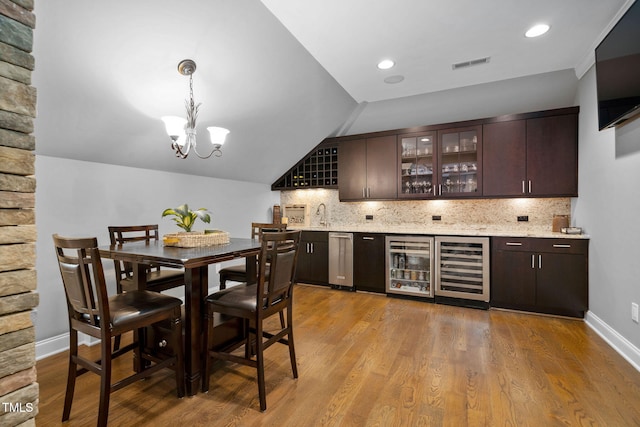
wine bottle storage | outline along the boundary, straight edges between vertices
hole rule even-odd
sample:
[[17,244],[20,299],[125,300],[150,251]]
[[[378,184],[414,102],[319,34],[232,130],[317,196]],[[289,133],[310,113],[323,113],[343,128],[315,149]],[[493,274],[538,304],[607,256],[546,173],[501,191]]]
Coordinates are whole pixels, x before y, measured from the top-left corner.
[[338,184],[338,146],[330,146],[328,147],[318,147],[310,153],[272,185],[272,190],[281,190],[305,188],[337,188]]
[[489,238],[463,237],[439,237],[435,238],[436,254],[436,295],[489,302],[489,291],[490,287],[489,276]]

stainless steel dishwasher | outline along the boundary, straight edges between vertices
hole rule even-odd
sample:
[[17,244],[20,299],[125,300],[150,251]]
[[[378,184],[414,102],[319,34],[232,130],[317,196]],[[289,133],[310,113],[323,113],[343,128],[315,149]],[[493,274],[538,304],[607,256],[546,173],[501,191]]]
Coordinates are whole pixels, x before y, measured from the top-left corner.
[[329,232],[329,284],[338,287],[353,288],[353,234],[349,233]]

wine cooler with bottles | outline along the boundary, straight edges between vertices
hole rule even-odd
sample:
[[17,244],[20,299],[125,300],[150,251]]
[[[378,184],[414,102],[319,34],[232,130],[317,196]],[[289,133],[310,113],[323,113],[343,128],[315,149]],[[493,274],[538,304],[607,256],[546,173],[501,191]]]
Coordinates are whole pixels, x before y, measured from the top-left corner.
[[417,297],[434,298],[434,238],[417,236],[386,236],[386,293]]
[[483,303],[489,303],[489,238],[485,237],[437,236],[436,237],[416,236],[403,236],[387,235],[386,240],[386,292],[392,294],[434,299],[442,302],[456,300],[477,301]]

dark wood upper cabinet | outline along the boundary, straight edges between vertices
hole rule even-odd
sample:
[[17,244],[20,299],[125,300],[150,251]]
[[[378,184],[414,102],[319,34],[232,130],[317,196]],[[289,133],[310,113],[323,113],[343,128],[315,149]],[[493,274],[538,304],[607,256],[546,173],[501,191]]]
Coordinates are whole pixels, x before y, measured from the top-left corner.
[[437,195],[444,197],[477,197],[481,195],[483,162],[482,157],[482,126],[478,125],[441,130],[438,133],[438,158],[439,162]]
[[311,153],[273,185],[272,189],[288,189],[321,187],[338,188],[341,201],[447,198],[544,197],[576,197],[578,193],[578,107],[565,108],[466,121],[376,132],[358,135],[327,138]]
[[366,139],[356,140],[343,142],[340,146],[340,158],[338,166],[338,174],[341,178],[339,182],[339,196],[340,200],[354,200],[364,198],[364,192],[367,182],[367,158]]
[[479,197],[482,186],[482,127],[478,125],[465,127],[447,129],[400,135],[398,139],[399,176],[398,183],[398,198],[405,199],[424,199],[436,197]]
[[570,197],[578,195],[578,142],[577,137],[578,117],[577,112],[573,113],[490,123],[483,125],[483,196],[488,197],[528,196],[545,197]]
[[346,141],[340,144],[340,160],[338,166],[338,175],[340,176],[339,195],[340,200],[393,199],[397,198],[396,135],[386,136]]
[[578,119],[577,114],[529,119],[527,121],[527,188],[529,195],[542,196],[578,196]]
[[483,161],[483,195],[488,197],[495,196],[522,196],[525,189],[524,184],[526,180],[526,120],[516,120],[487,124],[483,126]]
[[437,156],[436,152],[437,144],[437,131],[429,131],[413,134],[398,135],[398,151],[397,156],[399,165],[398,170],[399,177],[397,181],[398,187],[398,198],[403,199],[407,198],[414,199],[430,198],[436,196],[437,182],[437,178],[434,174],[434,170],[437,170]]

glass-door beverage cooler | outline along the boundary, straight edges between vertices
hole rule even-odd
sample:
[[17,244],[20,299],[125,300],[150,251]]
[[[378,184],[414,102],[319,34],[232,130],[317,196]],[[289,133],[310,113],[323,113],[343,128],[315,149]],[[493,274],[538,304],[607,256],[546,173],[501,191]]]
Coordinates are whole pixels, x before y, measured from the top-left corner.
[[428,298],[434,298],[434,237],[404,236],[386,236],[386,289],[387,293]]

